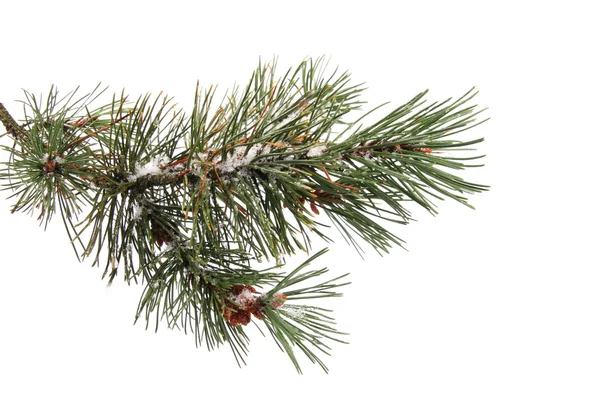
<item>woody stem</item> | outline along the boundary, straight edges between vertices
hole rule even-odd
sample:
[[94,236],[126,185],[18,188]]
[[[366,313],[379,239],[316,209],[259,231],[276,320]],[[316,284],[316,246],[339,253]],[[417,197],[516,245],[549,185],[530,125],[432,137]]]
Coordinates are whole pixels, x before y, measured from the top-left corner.
[[5,128],[7,133],[11,134],[11,135],[16,138],[26,134],[23,129],[14,119],[3,105],[4,104],[0,103],[0,120]]

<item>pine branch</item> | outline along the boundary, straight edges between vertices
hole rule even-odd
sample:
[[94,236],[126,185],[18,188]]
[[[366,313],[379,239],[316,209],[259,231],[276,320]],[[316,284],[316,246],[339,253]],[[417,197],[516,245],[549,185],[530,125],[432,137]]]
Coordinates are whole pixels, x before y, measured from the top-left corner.
[[326,270],[303,272],[314,257],[286,276],[274,269],[255,270],[254,263],[274,259],[280,267],[285,256],[310,250],[313,236],[330,241],[325,216],[360,253],[365,242],[381,254],[404,242],[386,225],[390,222],[404,225],[412,221],[409,209],[413,203],[435,214],[437,201],[449,198],[468,206],[468,196],[488,189],[483,185],[464,181],[457,173],[467,168],[482,166],[476,163],[482,156],[458,156],[458,152],[479,144],[483,139],[460,140],[456,138],[480,123],[476,119],[482,111],[473,106],[473,89],[458,99],[428,104],[424,92],[374,122],[368,123],[379,107],[355,120],[351,119],[365,103],[360,99],[364,86],[351,84],[349,73],[328,72],[322,60],[308,60],[277,79],[273,65],[259,65],[245,88],[234,88],[219,105],[214,103],[215,89],[196,90],[195,104],[189,117],[166,96],[143,95],[133,102],[123,93],[94,108],[106,91],[97,89],[78,99],[76,90],[61,98],[53,87],[44,101],[25,91],[25,120],[19,125],[1,104],[0,118],[13,145],[1,147],[10,155],[0,175],[15,201],[12,211],[35,212],[45,226],[58,211],[78,257],[91,257],[94,265],[103,265],[109,284],[121,272],[125,280],[145,284],[136,319],[163,321],[170,327],[193,331],[198,345],[204,342],[209,349],[229,344],[239,364],[244,362],[248,341],[243,326],[260,319],[300,372],[294,349],[299,349],[312,361],[327,369],[316,352],[328,353],[327,341],[340,341],[327,310],[291,304],[298,300],[339,296],[340,278],[298,289],[289,287],[319,278]]

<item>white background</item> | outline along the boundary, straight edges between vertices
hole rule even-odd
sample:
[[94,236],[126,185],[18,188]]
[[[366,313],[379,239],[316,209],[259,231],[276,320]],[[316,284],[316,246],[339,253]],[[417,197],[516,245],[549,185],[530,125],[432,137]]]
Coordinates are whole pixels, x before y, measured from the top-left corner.
[[212,353],[194,347],[193,337],[163,329],[156,334],[132,323],[140,288],[117,284],[108,289],[98,270],[77,262],[58,219],[45,233],[31,216],[9,213],[8,192],[0,200],[0,247],[2,254],[0,285],[0,399],[92,399],[233,398],[253,396],[288,400],[314,398],[484,399],[600,399],[600,275],[597,248],[599,220],[595,187],[597,179],[599,93],[598,20],[591,1],[413,2],[242,1],[79,2],[5,1],[0,7],[0,100],[18,117],[22,89],[45,94],[52,83],[66,91],[80,85],[87,90],[101,81],[118,93],[123,87],[132,95],[165,90],[189,110],[196,80],[203,86],[217,83],[224,88],[246,80],[260,57],[267,60],[278,54],[280,72],[310,56],[330,55],[332,65],[352,71],[355,82],[367,82],[365,97],[372,106],[388,100],[397,106],[427,87],[432,101],[460,95],[474,85],[481,91],[477,99],[491,119],[474,132],[487,138],[479,149],[487,154],[486,167],[466,174],[469,178],[492,186],[492,191],[472,198],[476,212],[449,201],[442,203],[437,219],[415,210],[418,222],[398,230],[410,251],[397,249],[383,259],[369,251],[363,261],[341,240],[321,262],[337,273],[351,272],[352,283],[343,298],[324,301],[323,306],[335,308],[340,329],[351,333],[349,345],[334,346],[329,376],[306,360],[302,377],[269,338],[254,337],[247,366],[238,369],[227,347]]

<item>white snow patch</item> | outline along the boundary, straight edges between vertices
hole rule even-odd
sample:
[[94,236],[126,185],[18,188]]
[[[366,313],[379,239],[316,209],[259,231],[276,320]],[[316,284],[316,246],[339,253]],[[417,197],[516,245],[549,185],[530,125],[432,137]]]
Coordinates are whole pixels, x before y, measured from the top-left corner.
[[[290,155],[283,158],[283,159],[287,161],[292,160],[294,160],[296,157],[296,155]],[[287,153],[295,151],[296,150],[292,147],[287,147],[285,153]]]
[[163,172],[159,165],[166,163],[166,160],[162,158],[156,157],[144,165],[143,166],[138,164],[135,169],[135,173],[129,176],[128,179],[130,181],[134,181],[142,177],[149,175],[159,175]]
[[232,155],[231,153],[225,160],[218,164],[217,168],[224,173],[231,173],[237,169],[249,165],[257,156],[270,153],[270,146],[263,146],[259,144],[255,144],[249,148],[246,146],[240,146],[235,148]]
[[244,288],[240,294],[235,296],[231,296],[231,299],[234,303],[239,305],[241,309],[245,309],[247,305],[253,303],[257,297],[261,296],[260,295],[256,293],[251,291],[247,288]]
[[327,147],[324,145],[320,145],[310,149],[307,153],[307,157],[311,158],[318,157],[319,157],[325,154]]
[[197,162],[204,162],[209,158],[209,154],[205,152],[206,153],[200,153],[198,154],[198,158],[196,160],[192,161],[192,163]]
[[44,164],[49,163],[47,162],[52,161],[57,164],[64,163],[65,160],[59,156],[53,156],[45,155],[42,157],[40,157],[40,161]]
[[267,144],[262,149],[260,155],[266,155],[270,153],[272,149],[272,146]]
[[305,316],[305,312],[304,307],[285,305],[281,308],[290,318],[297,319],[301,319]]
[[134,221],[140,219],[144,210],[144,208],[142,205],[136,204],[133,211],[133,217],[132,217]]

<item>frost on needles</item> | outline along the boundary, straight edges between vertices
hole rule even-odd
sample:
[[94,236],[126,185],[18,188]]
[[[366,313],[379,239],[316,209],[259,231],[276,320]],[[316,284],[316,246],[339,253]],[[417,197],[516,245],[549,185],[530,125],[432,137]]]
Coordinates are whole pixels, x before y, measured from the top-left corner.
[[[7,156],[0,177],[14,202],[12,210],[32,213],[44,226],[58,213],[78,258],[91,258],[92,264],[101,266],[110,283],[116,276],[145,285],[135,317],[191,332],[198,343],[211,349],[227,344],[240,364],[244,362],[249,340],[244,328],[251,322],[263,325],[300,372],[298,352],[327,370],[320,356],[329,352],[329,342],[342,339],[329,310],[320,307],[323,297],[340,297],[339,288],[347,284],[344,275],[333,279],[325,277],[327,268],[310,269],[309,265],[318,263],[319,250],[289,274],[281,270],[285,257],[300,252],[311,252],[311,240],[316,237],[327,240],[332,225],[360,252],[365,244],[382,254],[403,241],[383,223],[408,224],[410,217],[409,207],[420,206],[435,214],[434,201],[450,198],[466,205],[469,194],[486,190],[486,186],[467,182],[456,175],[466,167],[475,167],[479,155],[458,155],[483,139],[460,140],[463,132],[479,124],[475,119],[481,111],[472,104],[473,90],[458,99],[428,104],[423,92],[369,124],[370,112],[361,113],[363,86],[351,83],[349,74],[328,70],[322,59],[308,60],[278,77],[272,64],[258,66],[246,87],[236,87],[217,103],[214,88],[196,90],[194,106],[189,115],[177,108],[170,97],[145,95],[136,99],[121,93],[107,101],[106,90],[97,89],[82,97],[75,91],[63,95],[54,87],[44,99],[25,92],[25,116],[18,123],[0,103],[0,120],[5,128],[3,150]],[[270,267],[259,269],[261,261],[271,262]]]

